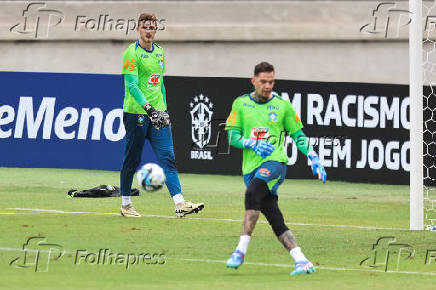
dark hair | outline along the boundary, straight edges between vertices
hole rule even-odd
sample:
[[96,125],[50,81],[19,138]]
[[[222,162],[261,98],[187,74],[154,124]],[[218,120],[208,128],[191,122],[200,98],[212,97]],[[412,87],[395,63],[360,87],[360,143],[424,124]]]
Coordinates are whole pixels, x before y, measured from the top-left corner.
[[155,14],[149,13],[142,13],[139,15],[138,22],[138,26],[140,22],[144,21],[148,21],[157,22],[157,18],[156,18]]
[[274,72],[274,66],[271,64],[267,62],[262,62],[258,64],[257,64],[254,69],[254,76],[258,76],[260,72]]

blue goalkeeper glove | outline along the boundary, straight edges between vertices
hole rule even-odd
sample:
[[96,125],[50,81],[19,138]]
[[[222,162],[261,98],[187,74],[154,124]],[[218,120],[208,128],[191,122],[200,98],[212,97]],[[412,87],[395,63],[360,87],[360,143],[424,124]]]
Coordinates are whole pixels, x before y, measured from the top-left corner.
[[255,153],[263,158],[265,158],[272,154],[275,148],[275,146],[268,142],[263,140],[248,139],[244,139],[243,144],[244,148],[252,149]]
[[307,155],[308,159],[312,162],[312,169],[313,175],[318,175],[318,179],[319,179],[324,183],[325,183],[327,179],[327,175],[325,170],[323,166],[320,162],[320,160],[317,154],[313,151]]

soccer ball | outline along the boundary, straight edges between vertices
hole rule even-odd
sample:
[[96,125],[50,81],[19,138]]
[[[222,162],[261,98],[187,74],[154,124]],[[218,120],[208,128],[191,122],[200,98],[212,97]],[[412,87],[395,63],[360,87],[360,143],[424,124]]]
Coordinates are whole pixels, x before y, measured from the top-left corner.
[[137,180],[139,185],[145,190],[149,192],[157,191],[162,188],[165,182],[166,178],[163,169],[159,165],[152,163],[148,163],[141,167],[141,168],[137,173]]

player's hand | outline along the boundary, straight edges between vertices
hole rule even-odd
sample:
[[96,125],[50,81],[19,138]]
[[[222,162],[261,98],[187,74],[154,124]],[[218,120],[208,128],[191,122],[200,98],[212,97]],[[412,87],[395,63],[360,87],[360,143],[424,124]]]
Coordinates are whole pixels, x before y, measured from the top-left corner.
[[243,142],[244,147],[253,150],[255,153],[263,158],[265,158],[272,154],[275,148],[275,146],[268,142],[263,140],[245,139]]
[[144,104],[144,109],[147,113],[148,117],[149,117],[154,128],[158,130],[161,128],[167,127],[170,125],[170,121],[168,113],[164,112],[165,111],[156,110],[153,106],[148,103]]
[[162,127],[164,128],[169,126],[170,125],[170,121],[169,114],[167,112],[163,112],[162,117]]
[[311,160],[312,164],[312,169],[313,175],[318,175],[318,179],[319,179],[324,183],[325,183],[327,179],[327,175],[325,170],[319,159],[318,155],[313,151],[308,154],[308,159]]

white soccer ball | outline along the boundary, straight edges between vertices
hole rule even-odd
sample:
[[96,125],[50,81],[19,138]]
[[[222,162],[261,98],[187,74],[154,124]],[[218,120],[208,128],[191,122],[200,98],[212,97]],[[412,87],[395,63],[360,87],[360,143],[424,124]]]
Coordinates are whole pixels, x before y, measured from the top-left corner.
[[139,185],[145,190],[149,192],[157,191],[162,188],[165,182],[166,178],[163,169],[159,165],[152,163],[148,163],[141,167],[141,168],[137,173],[137,180]]

